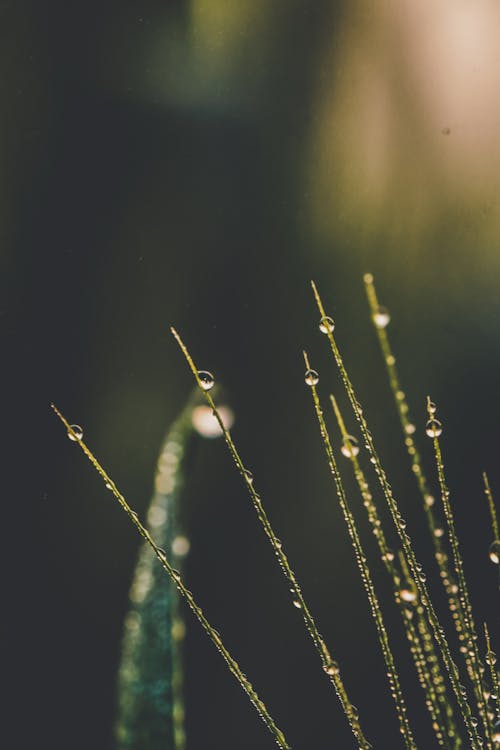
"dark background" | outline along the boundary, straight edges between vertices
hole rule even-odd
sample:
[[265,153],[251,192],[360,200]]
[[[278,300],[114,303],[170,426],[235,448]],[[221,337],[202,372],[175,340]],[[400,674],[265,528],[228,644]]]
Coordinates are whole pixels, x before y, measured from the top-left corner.
[[[486,557],[491,536],[480,471],[488,469],[493,487],[499,487],[498,452],[500,299],[496,234],[499,223],[495,180],[485,176],[483,190],[471,196],[466,167],[450,195],[430,151],[414,152],[408,132],[419,142],[421,122],[412,118],[414,83],[408,78],[395,118],[393,170],[404,176],[399,204],[398,184],[369,212],[356,196],[363,195],[363,158],[347,132],[331,131],[345,161],[329,170],[332,198],[326,223],[315,220],[314,168],[324,160],[314,135],[326,90],[333,99],[349,74],[349,59],[326,65],[328,51],[368,33],[376,12],[361,4],[354,14],[336,2],[246,3],[213,2],[0,2],[1,126],[0,224],[2,264],[1,322],[4,357],[4,563],[5,685],[10,698],[4,728],[12,731],[8,748],[113,748],[114,684],[122,624],[139,540],[136,533],[49,409],[51,400],[85,429],[85,439],[137,510],[147,507],[160,440],[192,390],[192,378],[168,330],[172,323],[182,332],[198,364],[213,371],[231,393],[237,418],[234,435],[323,633],[338,661],[369,738],[377,747],[401,747],[367,605],[328,474],[303,377],[302,348],[306,346],[321,377],[321,395],[344,395],[321,334],[308,281],[314,277],[337,324],[338,338],[421,558],[436,578],[416,490],[409,471],[363,294],[362,274],[370,269],[393,316],[390,332],[420,437],[423,433],[425,396],[431,393],[445,425],[443,447],[478,624],[486,617],[498,638],[497,572]],[[191,589],[266,702],[294,748],[352,747],[350,732],[261,531],[240,480],[221,441],[199,442],[187,491],[192,547],[186,572]],[[273,741],[196,622],[187,614],[187,748],[273,748]],[[400,649],[402,677],[419,741],[432,744],[418,686],[405,651]],[[383,601],[389,605],[391,596],[355,493],[351,494]],[[414,209],[411,197],[417,189],[434,196],[431,213]],[[445,148],[456,131],[435,133],[434,151]],[[402,632],[391,608],[386,614],[398,649]],[[434,479],[431,450],[421,439],[428,474]],[[342,178],[350,162],[358,177],[348,188]],[[460,160],[460,142],[448,161]],[[498,143],[487,144],[496,159]]]

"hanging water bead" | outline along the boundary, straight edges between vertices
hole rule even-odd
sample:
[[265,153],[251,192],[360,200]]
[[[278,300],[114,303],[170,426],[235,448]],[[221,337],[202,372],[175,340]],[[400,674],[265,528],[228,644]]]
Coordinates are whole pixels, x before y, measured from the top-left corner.
[[428,410],[431,414],[435,414],[437,410],[436,404],[434,402],[430,401],[428,403]]
[[327,675],[331,676],[338,675],[340,671],[338,663],[332,660],[333,661],[329,661],[324,667],[324,670]]
[[344,456],[348,458],[352,458],[356,457],[359,453],[359,447],[357,439],[354,436],[346,435],[343,439],[343,443],[341,447],[341,452]]
[[492,734],[492,739],[495,744],[495,745],[500,746],[500,721],[498,721],[494,724]]
[[395,556],[393,551],[388,548],[385,551],[382,556],[382,560],[385,562],[391,562],[393,561]]
[[321,318],[319,325],[319,329],[322,333],[327,334],[333,332],[334,328],[335,328],[335,324],[332,318],[328,316],[325,316]]
[[440,421],[434,418],[432,418],[427,421],[426,426],[426,435],[432,438],[439,437],[442,433],[442,425]]
[[317,372],[314,370],[310,369],[305,372],[305,383],[311,387],[316,385],[319,381],[319,376]]
[[494,666],[496,663],[497,659],[496,654],[492,651],[488,651],[485,657],[485,662],[490,666]]
[[215,382],[214,377],[209,371],[200,370],[197,374],[201,388],[205,391],[210,391],[213,387]]
[[408,603],[412,603],[416,601],[417,596],[415,591],[409,588],[402,588],[399,593],[400,597],[403,601]]
[[172,542],[172,553],[178,557],[183,557],[187,555],[190,548],[190,544],[189,540],[186,536],[182,535],[177,535]]
[[244,469],[244,473],[243,471],[244,477],[248,484],[253,484],[254,479],[251,471],[247,469]]
[[414,424],[409,422],[405,424],[405,432],[409,435],[411,435],[415,433],[416,428]]
[[385,328],[390,321],[390,314],[386,308],[382,306],[379,306],[373,315],[373,320],[377,328]]
[[500,540],[496,540],[489,546],[489,559],[495,564],[500,564]]
[[67,432],[68,438],[72,441],[77,441],[82,439],[83,435],[83,428],[76,424],[72,424]]

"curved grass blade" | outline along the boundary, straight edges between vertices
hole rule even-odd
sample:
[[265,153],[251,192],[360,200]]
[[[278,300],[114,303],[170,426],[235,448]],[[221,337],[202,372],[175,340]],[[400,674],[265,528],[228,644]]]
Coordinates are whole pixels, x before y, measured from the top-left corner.
[[198,370],[186,346],[175,329],[170,329],[179,346],[199,387],[204,394],[208,404],[216,417],[223,432],[225,442],[234,462],[244,481],[259,520],[278,560],[281,569],[289,586],[294,606],[301,612],[307,630],[319,654],[324,672],[327,674],[335,690],[353,733],[359,744],[360,750],[371,750],[371,745],[365,737],[360,724],[357,710],[350,700],[343,682],[337,662],[333,659],[323,638],[320,634],[315,621],[307,605],[294,572],[283,549],[281,542],[275,533],[264,509],[260,495],[256,492],[251,472],[245,467],[229,431],[224,424],[219,411],[209,391],[213,384],[212,376],[204,371]]
[[[334,454],[330,438],[324,418],[316,386],[317,379],[313,378],[309,383],[315,411],[330,471],[333,477],[340,506],[346,524],[360,574],[369,602],[372,616],[375,623],[379,642],[386,667],[391,695],[394,701],[400,730],[407,750],[416,750],[416,746],[408,719],[406,706],[383,617],[381,608],[375,590],[370,571],[357,529],[356,523],[348,503],[344,487]],[[306,352],[304,352],[304,360],[307,372],[311,372],[310,362]]]
[[[167,573],[178,591],[183,597],[210,639],[220,653],[229,669],[245,692],[262,720],[274,738],[281,750],[291,750],[285,736],[275,723],[265,705],[240,667],[224,645],[220,635],[209,622],[201,609],[197,604],[192,594],[186,587],[180,574],[170,563],[164,550],[158,546],[150,532],[141,522],[113,481],[81,438],[81,434],[77,433],[55,405],[51,404],[52,408],[65,427],[69,435],[80,447],[128,516],[144,540],[150,545],[161,565]],[[224,424],[221,419],[221,426]]]
[[[145,541],[140,549],[130,593],[130,607],[125,619],[121,660],[118,676],[118,713],[116,731],[118,748],[126,750],[143,747],[149,750],[184,750],[185,744],[181,642],[185,628],[177,588],[158,564],[155,552]],[[190,439],[193,435],[192,416],[193,405],[191,400],[169,430],[162,444],[158,460],[153,493],[147,514],[148,527],[157,546],[168,551],[170,557],[176,558],[177,567],[182,573],[182,559],[188,548],[188,543],[181,526],[179,501],[184,482]]]
[[[481,750],[485,741],[480,737],[466,696],[460,682],[458,668],[453,659],[445,634],[430,599],[428,590],[422,575],[422,568],[417,561],[404,521],[377,452],[361,406],[358,400],[331,329],[329,326],[325,331],[329,341],[331,350],[357,421],[361,431],[365,445],[374,468],[398,534],[424,609],[437,644],[465,724],[471,745],[474,750]],[[321,321],[327,319],[323,304],[315,284],[311,282]]]

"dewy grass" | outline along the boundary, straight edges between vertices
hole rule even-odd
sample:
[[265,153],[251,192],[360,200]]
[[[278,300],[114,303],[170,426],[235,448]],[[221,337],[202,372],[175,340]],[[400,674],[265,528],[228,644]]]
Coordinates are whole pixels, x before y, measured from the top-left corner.
[[186,587],[180,574],[171,564],[168,560],[165,551],[158,546],[148,529],[141,523],[136,512],[131,508],[125,498],[94,455],[82,440],[82,432],[74,429],[53,403],[52,408],[66,428],[69,438],[77,442],[103,480],[106,486],[114,495],[144,540],[148,543],[180,594],[181,594],[211,640],[224,659],[230,671],[235,677],[248,696],[252,704],[282,750],[291,750],[282,731],[278,728],[267,709],[250,682],[237,663],[225,646],[218,631],[213,628],[196,602],[192,594]]
[[[433,512],[434,503],[413,435],[415,429],[409,417],[406,396],[401,389],[386,331],[390,316],[378,303],[371,274],[364,276],[373,321],[376,327],[413,472],[421,493],[438,564],[459,639],[481,725],[473,712],[449,643],[429,595],[424,570],[418,562],[402,515],[376,450],[372,436],[334,336],[335,322],[327,316],[316,286],[312,285],[320,317],[319,330],[326,335],[362,437],[362,445],[348,433],[336,400],[330,397],[341,433],[340,451],[350,462],[385,568],[391,579],[392,586],[438,745],[448,750],[459,750],[464,741],[453,711],[458,707],[466,729],[466,746],[475,750],[500,748],[499,677],[486,623],[484,627],[487,671],[483,665],[452,512],[439,439],[443,427],[436,417],[436,406],[428,401],[429,420],[425,431],[433,440],[440,489],[451,550],[452,566],[445,550],[446,537]],[[69,423],[56,407],[52,407],[72,440],[76,441],[146,542],[141,552],[131,593],[132,604],[125,626],[122,663],[119,676],[120,700],[118,739],[120,750],[139,746],[149,749],[184,750],[179,644],[183,632],[177,602],[180,593],[224,659],[282,750],[290,747],[254,689],[184,584],[183,577],[169,559],[170,553],[179,566],[179,546],[176,553],[173,535],[182,533],[175,521],[176,496],[181,489],[184,472],[183,456],[193,427],[189,420],[194,413],[191,401],[167,435],[161,451],[153,498],[148,515],[148,528],[141,521],[82,439],[82,429]],[[206,411],[217,420],[218,428],[243,479],[259,519],[291,591],[293,604],[301,613],[308,632],[320,656],[322,667],[334,686],[360,750],[372,748],[363,733],[357,710],[348,696],[339,669],[317,627],[283,547],[270,524],[251,472],[247,469],[235,445],[221,407],[214,402],[214,377],[207,371],[199,370],[177,332],[171,329],[207,402]],[[305,354],[306,375],[327,458],[377,630],[405,750],[418,750],[399,682],[397,661],[392,653],[382,611],[373,586],[370,567],[359,538],[355,517],[347,498],[316,387],[320,379]],[[366,453],[373,467],[402,545],[396,552],[390,551],[374,497],[357,456]],[[500,539],[492,491],[485,473],[483,479],[491,517],[494,538],[489,550],[490,561],[500,566]],[[149,645],[146,624],[154,607],[161,614]],[[157,724],[163,724],[165,744],[153,741]],[[165,674],[152,657],[164,654]],[[169,574],[169,586],[162,587],[159,571]]]

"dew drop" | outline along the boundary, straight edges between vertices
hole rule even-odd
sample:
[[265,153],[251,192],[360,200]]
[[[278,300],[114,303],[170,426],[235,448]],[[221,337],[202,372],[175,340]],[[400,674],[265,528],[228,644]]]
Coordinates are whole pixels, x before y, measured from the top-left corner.
[[434,530],[434,535],[436,538],[440,538],[443,537],[444,533],[444,532],[443,528],[439,527],[436,527]]
[[316,385],[319,381],[319,376],[317,372],[314,370],[310,369],[306,371],[305,376],[305,383],[311,387]]
[[113,487],[111,483],[112,482],[106,482],[105,485],[106,489],[111,490],[113,489]]
[[333,332],[334,328],[335,328],[335,324],[332,318],[328,316],[325,316],[321,318],[319,325],[319,329],[322,333],[327,334]]
[[435,497],[430,494],[426,494],[424,499],[426,507],[429,508],[433,506],[435,502]]
[[331,661],[323,667],[326,674],[330,676],[337,675],[340,673],[339,666],[336,661]]
[[251,471],[247,469],[245,469],[243,473],[244,477],[246,480],[248,484],[253,485],[253,481],[254,481],[253,475]]
[[298,609],[301,609],[302,606],[299,600],[298,599],[294,599],[293,601],[293,605]]
[[405,602],[406,602],[410,603],[415,602],[417,597],[415,592],[411,589],[407,588],[404,588],[400,590],[399,594],[401,599]]
[[215,383],[214,376],[208,371],[201,370],[197,372],[201,388],[205,391],[208,391],[212,389]]
[[386,308],[382,306],[379,306],[373,315],[373,320],[377,328],[385,328],[389,324],[390,320],[390,314]]
[[395,556],[393,551],[387,548],[385,552],[382,556],[382,560],[385,562],[391,562],[393,561]]
[[495,744],[495,745],[500,746],[500,721],[497,721],[493,726],[492,735],[492,739]]
[[172,577],[173,577],[175,581],[179,582],[181,579],[181,575],[179,571],[175,569],[172,569]]
[[495,564],[500,564],[500,540],[496,540],[489,546],[489,559]]
[[439,437],[442,433],[442,424],[438,420],[434,418],[428,420],[426,424],[426,435],[432,438]]
[[70,426],[71,430],[68,430],[67,435],[70,440],[75,442],[81,440],[83,436],[83,429],[80,425],[72,424]]
[[373,275],[370,273],[365,273],[363,277],[365,283],[368,284],[372,284],[373,282]]
[[405,432],[409,435],[411,435],[415,433],[416,428],[414,424],[409,422],[405,425]]
[[428,410],[431,414],[435,414],[437,410],[436,404],[434,402],[430,401],[428,403]]
[[492,651],[488,651],[486,655],[485,660],[488,665],[493,666],[496,664],[497,659],[496,654]]
[[343,439],[343,443],[341,447],[341,452],[344,456],[348,458],[352,458],[356,457],[359,453],[359,447],[357,439],[352,436],[348,435]]

